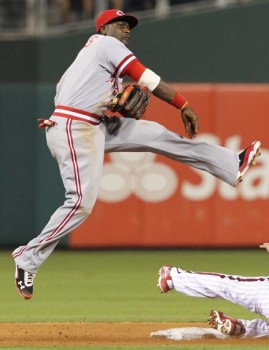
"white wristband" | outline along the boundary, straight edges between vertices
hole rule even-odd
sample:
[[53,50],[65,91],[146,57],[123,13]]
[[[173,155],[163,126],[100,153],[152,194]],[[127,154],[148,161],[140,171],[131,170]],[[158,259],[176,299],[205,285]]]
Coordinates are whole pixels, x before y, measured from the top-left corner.
[[146,87],[151,91],[153,91],[158,85],[161,79],[157,74],[150,70],[151,69],[146,68],[146,69],[141,76],[138,82],[138,84],[144,87]]

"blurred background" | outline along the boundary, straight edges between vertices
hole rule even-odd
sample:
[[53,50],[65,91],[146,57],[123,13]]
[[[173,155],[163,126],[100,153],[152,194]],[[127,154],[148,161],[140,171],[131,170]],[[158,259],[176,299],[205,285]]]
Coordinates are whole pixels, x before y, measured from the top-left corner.
[[237,5],[253,2],[255,0],[211,0],[207,1],[201,0],[10,0],[0,0],[0,20],[1,36],[5,37],[11,33],[16,33],[16,35],[37,35],[48,34],[48,32],[55,32],[56,28],[66,31],[69,24],[73,24],[78,28],[84,26],[89,26],[89,21],[93,21],[97,17],[99,13],[107,9],[116,8],[126,12],[138,12],[140,18],[151,18],[166,17],[174,13],[190,11],[193,12],[199,12],[205,9],[224,8],[228,6]]
[[[130,48],[143,63],[169,82],[189,100],[201,119],[200,133],[197,139],[221,145],[239,151],[257,138],[263,142],[263,153],[255,168],[250,169],[242,185],[237,190],[225,185],[211,176],[150,153],[118,153],[106,155],[99,197],[93,213],[84,224],[60,243],[59,247],[82,248],[143,248],[244,247],[253,248],[268,240],[269,155],[268,150],[269,72],[268,68],[269,54],[269,0],[161,0],[129,1],[14,0],[0,0],[0,170],[0,247],[11,247],[26,243],[40,232],[50,216],[64,200],[64,191],[56,164],[46,146],[44,131],[37,129],[37,118],[48,118],[53,111],[55,87],[61,76],[91,35],[95,33],[95,18],[103,9],[116,8],[135,14],[140,20],[139,26],[133,30]],[[152,97],[146,118],[159,122],[177,133],[184,133],[180,117],[174,108]]]

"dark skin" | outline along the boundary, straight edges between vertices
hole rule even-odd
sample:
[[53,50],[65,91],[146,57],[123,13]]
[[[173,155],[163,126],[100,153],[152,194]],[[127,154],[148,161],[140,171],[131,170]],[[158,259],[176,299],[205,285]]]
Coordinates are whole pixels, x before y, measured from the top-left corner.
[[[126,46],[128,46],[130,39],[131,30],[130,26],[127,22],[123,21],[117,21],[101,26],[99,32],[100,34],[110,36],[115,38],[122,42]],[[198,131],[199,122],[199,118],[191,107],[188,104],[185,108],[181,109],[181,115],[185,129],[186,133],[191,139],[195,137]],[[152,92],[155,96],[164,101],[169,102],[173,99],[176,94],[176,92],[174,88],[161,79],[157,87]]]

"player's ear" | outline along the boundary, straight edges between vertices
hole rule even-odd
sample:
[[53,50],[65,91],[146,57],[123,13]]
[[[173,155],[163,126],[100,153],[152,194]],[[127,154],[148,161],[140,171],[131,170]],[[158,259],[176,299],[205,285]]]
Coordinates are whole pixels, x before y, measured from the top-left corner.
[[107,26],[106,25],[102,25],[99,30],[99,33],[103,35],[106,35],[107,31]]

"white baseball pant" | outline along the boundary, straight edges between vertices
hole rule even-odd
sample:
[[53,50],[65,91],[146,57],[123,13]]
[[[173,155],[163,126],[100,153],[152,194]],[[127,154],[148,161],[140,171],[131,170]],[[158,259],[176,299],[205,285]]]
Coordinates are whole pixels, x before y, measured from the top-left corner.
[[235,183],[239,167],[239,159],[236,153],[224,147],[190,140],[170,131],[161,125],[155,122],[122,118],[122,125],[116,135],[109,135],[103,123],[95,126],[85,122],[54,116],[50,118],[57,123],[46,130],[47,143],[51,153],[58,163],[60,172],[65,189],[65,203],[56,210],[41,233],[25,246],[21,246],[14,250],[13,257],[17,265],[29,272],[36,273],[38,269],[53,251],[59,240],[79,226],[91,213],[97,198],[102,171],[104,152],[152,152],[164,155],[177,161],[208,172],[231,185]]
[[[221,298],[242,306],[248,310],[269,318],[269,276],[250,277],[206,272],[200,272],[186,271],[179,268],[173,267],[170,272],[175,290],[186,295],[194,297],[213,298]],[[269,336],[269,322],[266,320],[258,319],[248,320],[240,319],[246,330],[244,337],[256,337]]]

